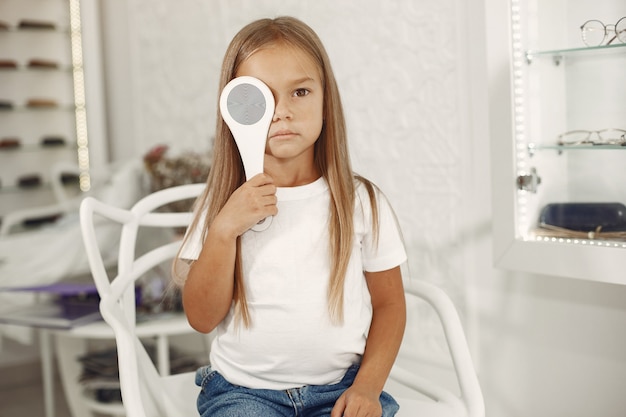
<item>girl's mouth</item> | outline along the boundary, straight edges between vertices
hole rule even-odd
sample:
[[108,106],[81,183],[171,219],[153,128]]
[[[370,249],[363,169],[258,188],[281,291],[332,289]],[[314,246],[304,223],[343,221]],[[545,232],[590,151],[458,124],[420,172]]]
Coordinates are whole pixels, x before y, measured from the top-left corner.
[[279,139],[288,138],[294,136],[296,133],[290,130],[280,130],[276,132],[275,132],[270,135],[270,139]]

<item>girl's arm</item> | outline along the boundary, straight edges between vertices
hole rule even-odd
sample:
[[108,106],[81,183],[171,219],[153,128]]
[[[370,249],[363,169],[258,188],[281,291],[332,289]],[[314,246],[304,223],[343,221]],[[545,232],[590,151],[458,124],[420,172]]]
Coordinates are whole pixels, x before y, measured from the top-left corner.
[[214,223],[209,229],[203,248],[197,260],[191,264],[182,292],[183,307],[189,323],[196,330],[203,333],[209,333],[219,324],[229,311],[233,296],[235,255],[236,251],[236,236],[231,235]]
[[365,274],[372,301],[373,311],[373,316],[365,350],[359,371],[352,386],[338,399],[330,417],[339,417],[345,415],[357,417],[366,416],[382,416],[382,411],[379,398],[396,357],[403,337],[406,320],[406,308],[404,291],[400,267],[399,266],[389,270],[378,272],[366,272]]
[[277,214],[275,188],[271,176],[259,174],[248,181],[235,191],[209,227],[200,255],[191,265],[182,292],[183,306],[190,325],[199,332],[206,333],[210,332],[222,321],[229,311],[233,300],[234,278],[237,238],[255,224],[268,216]]

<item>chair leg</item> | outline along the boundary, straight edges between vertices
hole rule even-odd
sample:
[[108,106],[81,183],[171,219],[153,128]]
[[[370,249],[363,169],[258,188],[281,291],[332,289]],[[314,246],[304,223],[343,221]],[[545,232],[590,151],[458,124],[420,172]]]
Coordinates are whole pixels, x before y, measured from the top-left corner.
[[157,365],[160,376],[166,376],[170,374],[169,348],[169,341],[166,335],[161,334],[157,336]]
[[50,331],[46,329],[40,329],[39,334],[40,353],[44,401],[45,417],[55,417],[54,385],[53,370],[53,350]]

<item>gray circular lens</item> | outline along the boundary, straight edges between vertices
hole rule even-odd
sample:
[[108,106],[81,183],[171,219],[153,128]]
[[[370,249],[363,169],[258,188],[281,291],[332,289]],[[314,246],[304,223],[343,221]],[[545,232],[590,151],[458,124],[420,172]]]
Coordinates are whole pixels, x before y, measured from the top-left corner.
[[243,83],[234,87],[229,94],[227,98],[227,109],[232,118],[237,122],[244,125],[251,125],[256,123],[262,118],[265,113],[266,107],[266,102],[263,94],[260,89],[253,85],[248,83]]

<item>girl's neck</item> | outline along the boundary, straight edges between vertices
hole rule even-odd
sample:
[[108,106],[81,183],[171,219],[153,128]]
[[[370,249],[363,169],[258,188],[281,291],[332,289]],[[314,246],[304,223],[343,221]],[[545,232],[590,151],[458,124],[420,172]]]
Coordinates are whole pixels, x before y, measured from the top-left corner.
[[309,184],[320,178],[321,174],[314,163],[309,166],[292,166],[295,164],[269,164],[271,165],[266,164],[265,168],[265,172],[273,178],[274,184],[278,187],[295,187]]

